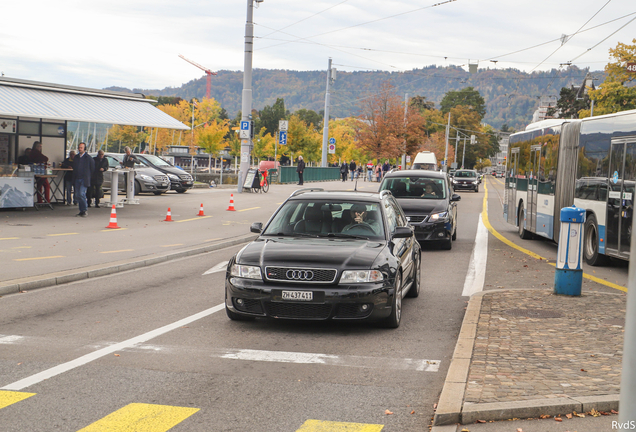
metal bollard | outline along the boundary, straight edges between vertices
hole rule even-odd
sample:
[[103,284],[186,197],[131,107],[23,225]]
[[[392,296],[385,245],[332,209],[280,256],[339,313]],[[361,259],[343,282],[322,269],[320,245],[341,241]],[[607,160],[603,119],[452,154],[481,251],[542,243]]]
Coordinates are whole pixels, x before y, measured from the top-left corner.
[[581,296],[582,280],[583,273],[581,263],[581,258],[583,234],[583,228],[585,220],[585,210],[573,206],[561,209],[560,215],[561,227],[559,239],[556,270],[555,277],[554,294],[577,296]]

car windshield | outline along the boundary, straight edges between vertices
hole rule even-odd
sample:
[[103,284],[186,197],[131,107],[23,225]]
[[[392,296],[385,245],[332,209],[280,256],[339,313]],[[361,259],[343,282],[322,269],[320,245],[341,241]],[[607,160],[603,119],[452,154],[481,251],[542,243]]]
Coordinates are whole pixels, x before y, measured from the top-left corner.
[[459,178],[471,178],[476,177],[476,172],[474,171],[456,171],[454,175],[454,177]]
[[280,208],[262,234],[264,236],[314,237],[376,239],[384,238],[384,224],[379,203],[357,201],[289,200]]
[[418,199],[422,198],[429,199],[445,199],[447,193],[445,185],[445,180],[442,178],[416,177],[391,177],[384,180],[381,186],[381,190],[389,190],[397,198],[409,198]]
[[151,164],[158,167],[172,167],[172,165],[167,162],[159,157],[154,155],[145,155],[142,157],[140,157],[140,159],[144,159],[148,161]]

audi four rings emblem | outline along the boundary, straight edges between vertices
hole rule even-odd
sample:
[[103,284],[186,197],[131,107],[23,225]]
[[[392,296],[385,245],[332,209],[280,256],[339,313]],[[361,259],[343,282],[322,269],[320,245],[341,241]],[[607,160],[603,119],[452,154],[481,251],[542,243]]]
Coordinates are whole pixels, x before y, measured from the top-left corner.
[[314,276],[314,275],[313,271],[305,270],[289,270],[286,272],[286,276],[288,279],[297,280],[312,280]]

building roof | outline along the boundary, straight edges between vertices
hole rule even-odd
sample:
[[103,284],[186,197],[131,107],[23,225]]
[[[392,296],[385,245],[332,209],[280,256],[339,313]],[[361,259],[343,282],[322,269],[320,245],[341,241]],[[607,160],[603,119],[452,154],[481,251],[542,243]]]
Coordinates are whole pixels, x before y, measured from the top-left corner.
[[154,100],[146,99],[144,95],[61,85],[0,77],[0,116],[27,117],[57,120],[154,127],[185,130],[189,130],[189,127],[153,106]]

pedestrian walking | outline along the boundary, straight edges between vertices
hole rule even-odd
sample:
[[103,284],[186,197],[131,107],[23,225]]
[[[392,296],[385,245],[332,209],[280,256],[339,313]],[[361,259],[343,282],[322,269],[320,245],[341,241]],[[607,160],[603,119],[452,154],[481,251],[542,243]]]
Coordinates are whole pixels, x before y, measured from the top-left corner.
[[382,166],[378,161],[378,163],[375,168],[375,177],[377,182],[380,182],[382,177]]
[[123,158],[123,167],[126,168],[134,168],[135,163],[140,164],[140,161],[133,155],[129,146],[124,147],[125,154]]
[[75,156],[73,163],[73,178],[76,200],[79,205],[79,213],[76,215],[82,217],[87,217],[87,203],[86,192],[91,183],[91,179],[94,169],[94,160],[86,152],[86,143],[81,142],[78,147],[79,154]]
[[68,157],[64,159],[64,160],[59,167],[72,170],[64,173],[64,189],[65,193],[66,205],[69,206],[77,203],[73,196],[73,173],[72,171],[73,165],[73,161],[76,154],[75,150],[71,150]]
[[351,174],[351,181],[353,181],[356,176],[357,171],[357,167],[355,161],[352,159],[350,162],[349,167],[349,171]]
[[391,166],[388,159],[387,159],[382,166],[382,177],[383,177],[391,170]]
[[100,200],[104,195],[102,187],[104,179],[104,172],[108,170],[109,166],[102,150],[99,150],[97,155],[94,159],[94,170],[91,179],[91,185],[88,189],[87,200],[87,206],[91,207],[93,199],[95,202],[95,208],[100,208]]
[[367,173],[368,181],[371,182],[374,174],[374,165],[372,161],[368,161],[367,166]]
[[305,167],[305,163],[302,156],[299,156],[298,159],[296,172],[298,173],[298,185],[303,185],[303,175]]
[[346,161],[343,161],[342,165],[340,167],[340,171],[343,183],[344,182],[347,180],[347,174],[349,169]]

